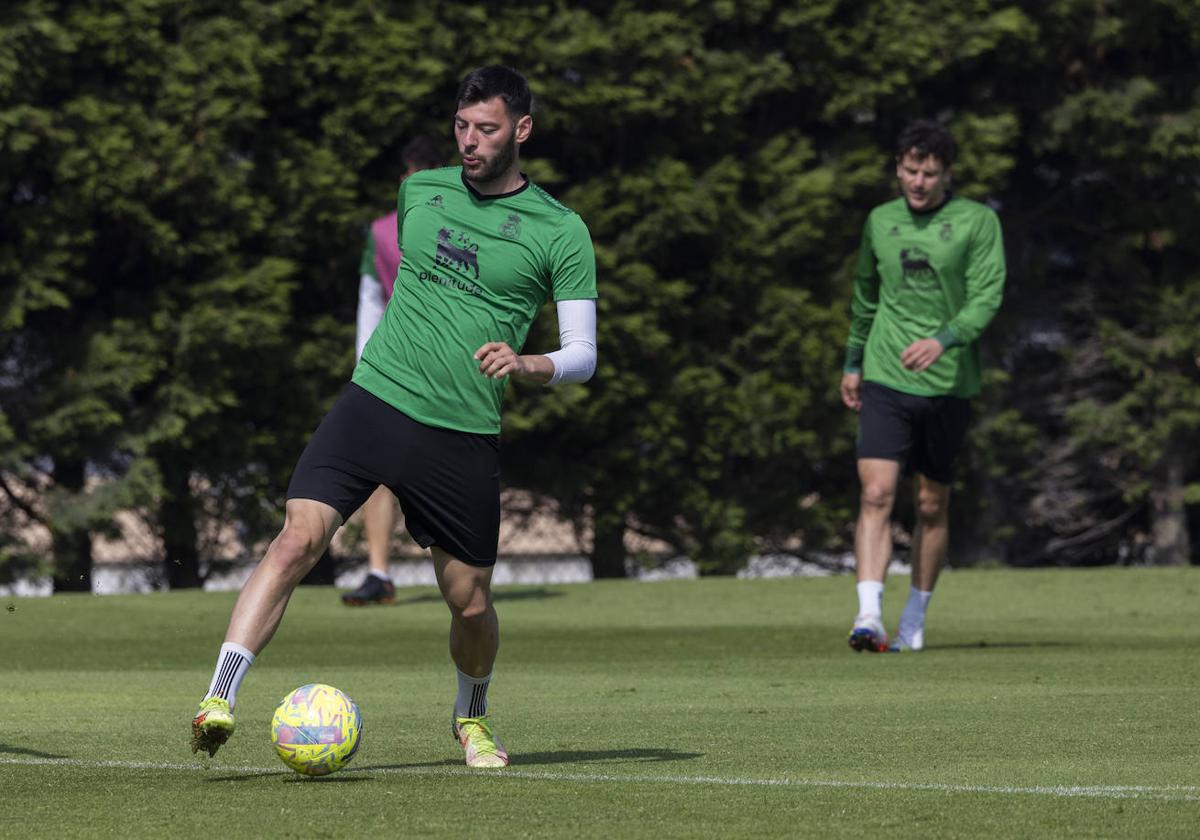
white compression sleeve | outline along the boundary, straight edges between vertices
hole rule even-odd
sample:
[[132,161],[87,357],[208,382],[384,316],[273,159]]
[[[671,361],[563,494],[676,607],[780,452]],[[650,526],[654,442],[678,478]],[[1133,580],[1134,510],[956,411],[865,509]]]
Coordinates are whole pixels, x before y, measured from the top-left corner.
[[361,276],[357,313],[356,354],[356,362],[361,356],[365,345],[382,318],[386,303],[382,284],[372,276],[365,274]]
[[560,349],[546,354],[552,361],[555,369],[548,385],[586,381],[594,374],[597,359],[596,338],[596,302],[592,300],[566,300],[557,302],[560,342]]

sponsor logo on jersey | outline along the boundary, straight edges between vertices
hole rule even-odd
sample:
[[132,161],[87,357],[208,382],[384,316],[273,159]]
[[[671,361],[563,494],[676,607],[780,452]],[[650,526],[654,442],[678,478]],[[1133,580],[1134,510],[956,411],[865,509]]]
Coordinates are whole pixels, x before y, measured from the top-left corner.
[[515,213],[510,213],[504,223],[499,226],[498,233],[506,238],[514,240],[519,239],[521,231],[521,219],[519,215]]
[[426,205],[437,208],[443,207],[444,201],[442,194],[437,194],[427,200]]
[[418,279],[424,282],[430,282],[448,288],[457,289],[477,297],[482,297],[482,289],[475,284],[463,279],[455,277],[445,277],[434,272],[422,270],[418,274]]
[[929,255],[920,248],[915,247],[901,250],[900,255],[902,274],[905,279],[927,279],[934,276],[934,271],[929,259]]
[[944,222],[939,229],[939,238],[943,241],[950,241],[953,235],[953,230],[951,222]]
[[472,243],[466,235],[443,227],[437,234],[435,261],[439,266],[468,276],[472,271],[475,279],[479,280],[478,244]]
[[892,237],[896,237],[900,236],[900,230],[897,225],[893,225],[889,231],[888,236]]

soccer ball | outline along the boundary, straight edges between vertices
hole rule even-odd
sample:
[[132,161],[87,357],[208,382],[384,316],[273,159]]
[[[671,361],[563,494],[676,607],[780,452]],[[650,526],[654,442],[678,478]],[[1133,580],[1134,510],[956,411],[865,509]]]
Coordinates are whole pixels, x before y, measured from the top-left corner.
[[282,761],[298,773],[313,776],[323,776],[339,770],[350,761],[359,747],[362,729],[362,716],[357,706],[349,696],[332,686],[320,683],[303,685],[285,696],[275,711],[272,723],[272,743]]

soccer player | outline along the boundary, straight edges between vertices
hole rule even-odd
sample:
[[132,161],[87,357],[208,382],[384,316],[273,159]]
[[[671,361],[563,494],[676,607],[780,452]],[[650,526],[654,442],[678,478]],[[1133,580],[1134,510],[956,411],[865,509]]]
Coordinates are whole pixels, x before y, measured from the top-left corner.
[[[361,358],[364,347],[378,325],[392,296],[401,255],[397,239],[397,210],[373,220],[361,260],[356,335],[356,360]],[[386,486],[379,485],[362,507],[363,519],[368,548],[368,573],[359,588],[341,595],[343,603],[349,606],[392,603],[396,592],[389,571],[389,549],[396,522],[396,498]],[[402,160],[406,169],[402,181],[416,172],[444,166],[444,159],[436,141],[428,136],[419,136],[409,141],[402,153]]]
[[[969,400],[979,392],[981,375],[978,339],[1000,305],[1006,275],[1001,229],[996,213],[980,203],[952,195],[950,185],[956,146],[949,132],[937,122],[920,119],[904,129],[898,139],[895,161],[901,196],[872,209],[865,224],[854,281],[851,323],[840,390],[843,403],[860,414],[856,462],[862,490],[855,536],[858,608],[848,642],[855,651],[919,651],[924,647],[925,613],[947,550],[949,498],[955,460],[962,446],[970,416]],[[881,620],[884,583],[892,547],[890,518],[901,472],[913,475],[915,518],[910,592],[891,645]]]
[[[214,754],[233,732],[236,692],[247,670],[277,629],[292,590],[321,555],[338,527],[382,483],[399,498],[409,534],[431,550],[436,577],[450,613],[449,651],[458,673],[451,725],[470,767],[504,767],[509,760],[487,717],[487,693],[499,644],[499,624],[490,593],[500,518],[498,449],[501,399],[509,378],[544,384],[586,381],[595,369],[595,257],[584,221],[520,173],[519,151],[533,129],[531,92],[524,77],[507,67],[487,66],[470,72],[460,83],[453,126],[462,166],[417,172],[402,183],[398,197],[399,241],[404,254],[394,294],[346,389],[317,429],[296,466],[289,488],[284,526],[244,586],[233,612],[210,686],[192,723],[193,749]],[[531,323],[544,301],[556,300],[561,348],[545,355],[520,354]]]

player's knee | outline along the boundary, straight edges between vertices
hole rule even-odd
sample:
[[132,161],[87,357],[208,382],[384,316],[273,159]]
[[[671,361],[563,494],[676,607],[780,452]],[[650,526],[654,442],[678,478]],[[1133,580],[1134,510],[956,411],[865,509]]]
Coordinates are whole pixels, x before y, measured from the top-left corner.
[[475,589],[458,597],[451,596],[447,598],[447,603],[456,619],[468,625],[472,624],[483,623],[486,619],[490,606],[490,596],[485,590]]
[[917,501],[916,514],[922,525],[929,526],[934,526],[944,523],[948,516],[948,506],[945,499],[939,496],[922,494]]
[[862,509],[867,512],[882,513],[890,512],[894,502],[895,492],[893,488],[886,484],[864,484],[861,493],[861,501]]
[[325,548],[322,531],[302,521],[289,520],[271,545],[268,555],[273,563],[285,574],[302,575],[307,572],[321,555]]

